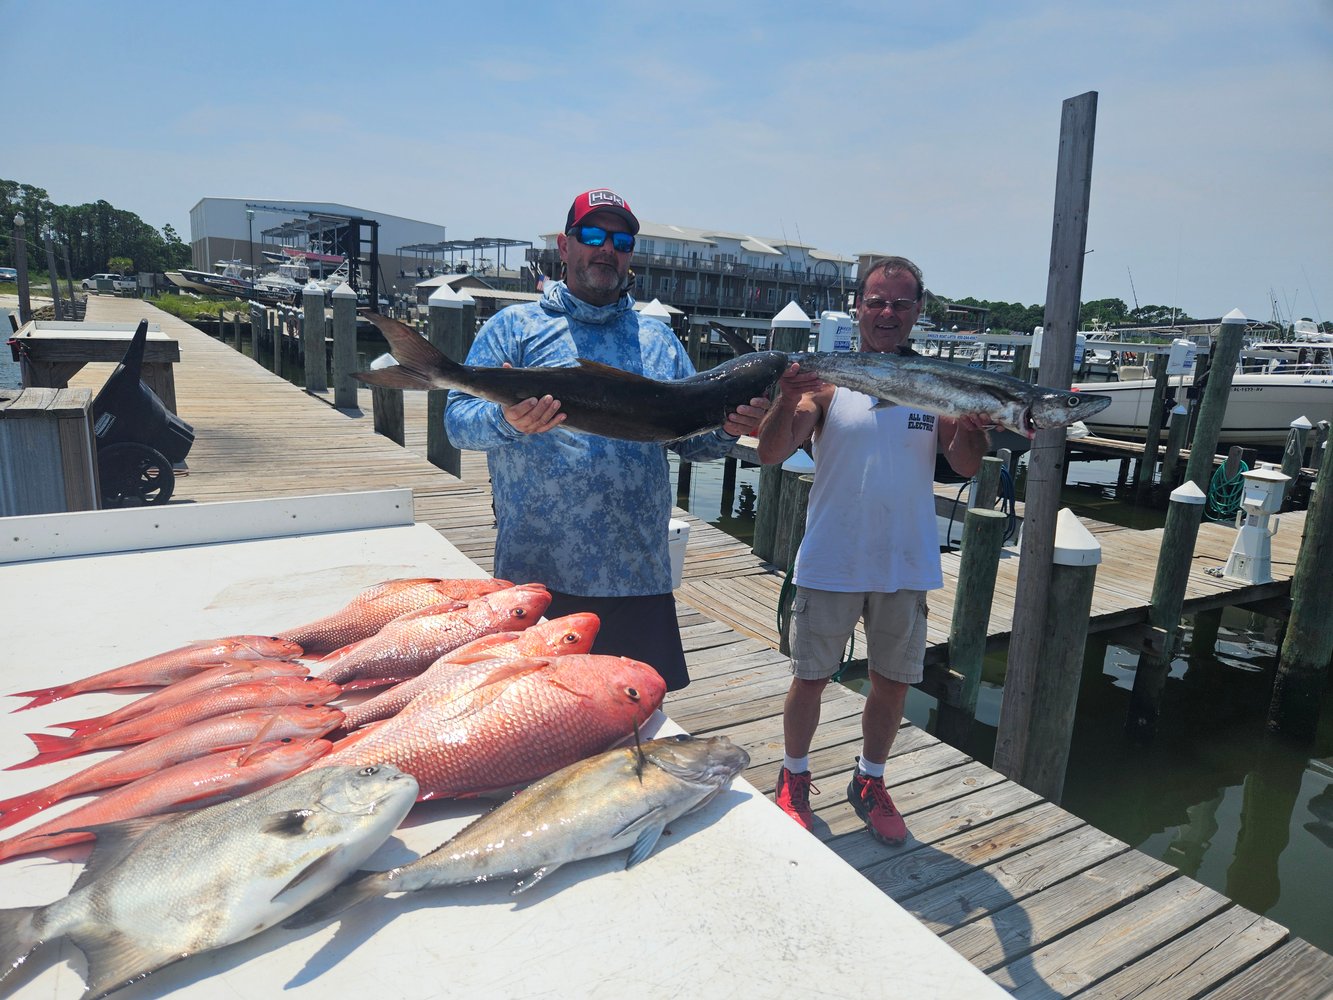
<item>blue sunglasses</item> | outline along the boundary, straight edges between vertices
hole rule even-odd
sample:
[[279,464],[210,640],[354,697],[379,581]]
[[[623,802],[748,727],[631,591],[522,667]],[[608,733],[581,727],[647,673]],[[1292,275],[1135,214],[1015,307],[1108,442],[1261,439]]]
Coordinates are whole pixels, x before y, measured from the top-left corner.
[[597,248],[603,246],[610,235],[613,248],[618,252],[625,253],[633,252],[635,244],[635,235],[625,232],[609,232],[605,228],[589,225],[582,225],[574,228],[571,232],[580,244]]

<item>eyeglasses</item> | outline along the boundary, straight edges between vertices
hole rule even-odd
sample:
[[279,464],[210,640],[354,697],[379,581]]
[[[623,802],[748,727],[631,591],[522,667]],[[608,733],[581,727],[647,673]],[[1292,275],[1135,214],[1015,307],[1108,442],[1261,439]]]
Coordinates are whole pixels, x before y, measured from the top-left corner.
[[888,308],[899,314],[905,313],[917,305],[918,299],[902,298],[887,300],[877,297],[872,297],[864,300],[861,304],[861,308],[866,311],[876,312]]
[[585,246],[598,247],[603,246],[609,235],[613,247],[618,253],[629,253],[633,251],[635,244],[635,236],[627,232],[609,232],[605,228],[591,225],[580,225],[570,231],[577,241]]

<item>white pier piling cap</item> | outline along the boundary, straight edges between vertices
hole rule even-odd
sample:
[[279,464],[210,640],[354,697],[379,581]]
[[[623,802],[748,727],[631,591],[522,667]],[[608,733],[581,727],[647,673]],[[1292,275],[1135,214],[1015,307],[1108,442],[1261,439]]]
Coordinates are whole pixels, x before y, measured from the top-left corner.
[[463,308],[463,303],[458,293],[450,285],[442,284],[428,297],[428,307],[459,309]]
[[812,329],[812,321],[804,312],[795,301],[791,301],[780,312],[773,317],[770,325],[771,329],[788,328],[795,328],[808,330]]
[[639,311],[642,315],[650,316],[656,318],[666,321],[670,321],[670,313],[657,297],[642,307]]
[[335,299],[356,299],[356,293],[345,280],[339,284],[330,294]]
[[1058,511],[1052,562],[1056,565],[1071,566],[1099,565],[1101,561],[1101,546],[1092,534],[1086,529],[1069,508],[1064,508]]
[[475,306],[475,299],[468,293],[466,289],[457,289],[454,291],[463,307]]
[[1244,314],[1237,308],[1235,308],[1225,315],[1222,319],[1222,323],[1235,324],[1246,324],[1248,321]]
[[1313,424],[1306,416],[1302,415],[1291,422],[1289,426],[1293,429],[1308,431],[1313,428]]
[[314,294],[323,294],[323,290],[321,286],[312,279],[311,278],[303,288],[303,294],[307,295]]
[[1190,481],[1174,489],[1170,494],[1170,501],[1196,505],[1206,503],[1206,496],[1194,482]]
[[816,465],[813,459],[802,449],[798,448],[794,454],[781,464],[783,471],[801,474],[810,474],[815,472]]

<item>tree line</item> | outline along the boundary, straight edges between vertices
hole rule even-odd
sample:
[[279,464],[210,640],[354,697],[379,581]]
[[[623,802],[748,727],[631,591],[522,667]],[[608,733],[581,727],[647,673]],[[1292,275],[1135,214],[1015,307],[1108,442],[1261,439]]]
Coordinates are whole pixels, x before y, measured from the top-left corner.
[[14,216],[20,212],[24,218],[29,269],[41,271],[46,270],[45,241],[49,235],[56,244],[57,267],[63,271],[65,257],[59,246],[67,246],[72,277],[82,277],[109,270],[127,272],[163,272],[190,265],[191,250],[169,223],[157,230],[134,213],[116,208],[105,200],[79,205],[54,205],[44,188],[0,178],[0,265],[15,267],[15,248],[11,237]]
[[[963,327],[956,315],[948,312],[947,305],[954,304],[989,310],[985,323],[993,332],[1012,331],[1027,333],[1044,323],[1044,306],[983,300],[970,297],[948,300],[932,295],[921,313],[942,328]],[[1198,322],[1182,310],[1165,305],[1147,305],[1131,308],[1120,298],[1108,298],[1082,303],[1080,311],[1079,330],[1119,326],[1150,326]]]

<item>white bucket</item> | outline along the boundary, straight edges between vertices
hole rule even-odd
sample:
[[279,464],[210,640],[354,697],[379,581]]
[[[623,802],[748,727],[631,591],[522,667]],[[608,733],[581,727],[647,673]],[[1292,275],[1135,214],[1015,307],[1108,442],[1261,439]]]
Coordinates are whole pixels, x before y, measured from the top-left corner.
[[690,532],[690,524],[684,520],[669,519],[668,530],[669,554],[670,558],[673,590],[679,587],[682,581],[686,548]]

